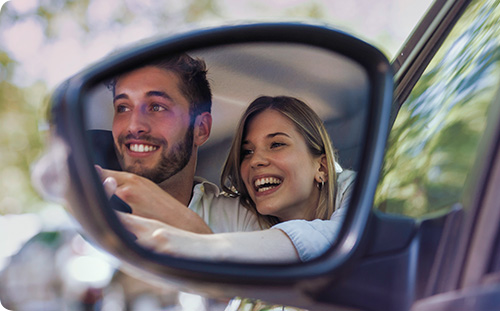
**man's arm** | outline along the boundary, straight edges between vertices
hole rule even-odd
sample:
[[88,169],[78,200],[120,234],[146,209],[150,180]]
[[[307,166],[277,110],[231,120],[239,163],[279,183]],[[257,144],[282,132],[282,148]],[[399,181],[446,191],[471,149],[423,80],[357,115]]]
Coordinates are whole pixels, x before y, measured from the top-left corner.
[[147,179],[132,173],[114,171],[98,168],[108,195],[114,194],[127,203],[131,208],[134,215],[157,220],[178,228],[197,233],[210,233],[212,232],[208,225],[194,212],[178,201],[153,182]]

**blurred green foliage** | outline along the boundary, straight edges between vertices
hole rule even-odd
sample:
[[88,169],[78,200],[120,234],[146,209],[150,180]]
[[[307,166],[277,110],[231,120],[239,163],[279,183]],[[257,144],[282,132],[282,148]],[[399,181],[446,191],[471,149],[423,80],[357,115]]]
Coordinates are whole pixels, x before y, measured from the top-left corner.
[[[3,134],[0,138],[0,160],[0,214],[7,213],[17,213],[36,210],[40,202],[31,187],[29,171],[30,165],[40,154],[43,144],[43,140],[38,130],[38,122],[40,118],[39,107],[40,98],[44,98],[46,90],[43,84],[37,83],[27,88],[20,89],[3,78],[0,82],[0,130]],[[6,55],[2,53],[0,71],[3,77],[11,76],[11,62]]]
[[375,206],[385,212],[402,214],[417,217],[440,210],[460,201],[464,186],[477,156],[478,148],[486,123],[489,105],[496,99],[498,87],[500,83],[500,28],[498,24],[500,13],[498,0],[480,0],[472,3],[451,33],[401,109],[390,135],[381,178],[375,200]]

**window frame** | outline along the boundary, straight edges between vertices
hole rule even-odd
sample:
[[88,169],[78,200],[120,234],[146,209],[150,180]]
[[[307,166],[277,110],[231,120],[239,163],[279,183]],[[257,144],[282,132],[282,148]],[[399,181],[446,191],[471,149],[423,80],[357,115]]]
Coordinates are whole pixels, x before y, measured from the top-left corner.
[[414,29],[408,38],[402,46],[395,59],[391,63],[394,74],[394,82],[395,88],[392,108],[390,120],[390,127],[391,129],[401,106],[406,100],[430,62],[456,23],[472,0],[436,0],[429,9]]

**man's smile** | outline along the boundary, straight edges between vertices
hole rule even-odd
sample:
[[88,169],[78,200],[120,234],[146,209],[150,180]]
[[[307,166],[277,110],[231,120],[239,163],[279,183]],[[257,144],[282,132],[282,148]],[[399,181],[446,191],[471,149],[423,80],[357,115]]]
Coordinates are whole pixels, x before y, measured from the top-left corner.
[[130,144],[126,144],[127,148],[131,151],[139,153],[146,153],[156,151],[158,148],[158,146],[154,145],[144,144],[132,143]]
[[129,134],[130,135],[119,135],[117,143],[120,146],[121,152],[133,158],[137,157],[139,158],[146,157],[153,154],[158,152],[162,148],[167,146],[167,144],[164,140],[147,135],[143,135],[139,137],[135,137]]

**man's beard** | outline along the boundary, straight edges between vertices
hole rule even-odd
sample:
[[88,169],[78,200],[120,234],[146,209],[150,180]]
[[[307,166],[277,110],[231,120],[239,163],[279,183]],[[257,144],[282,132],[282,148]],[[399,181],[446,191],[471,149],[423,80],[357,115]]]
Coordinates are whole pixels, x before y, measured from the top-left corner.
[[168,143],[166,140],[162,139],[153,138],[148,135],[142,135],[138,137],[120,136],[118,139],[118,144],[122,147],[124,140],[133,138],[142,140],[150,143],[154,145],[160,145],[162,148],[161,158],[158,164],[151,168],[144,168],[141,164],[143,159],[135,159],[133,164],[125,166],[123,154],[119,153],[115,144],[115,149],[118,159],[123,170],[129,172],[136,174],[149,179],[157,184],[159,184],[173,176],[183,169],[188,163],[192,154],[194,127],[191,125],[188,129],[186,134],[183,140],[177,144],[172,146],[172,148],[167,155]]

